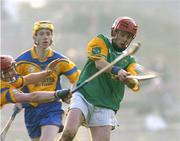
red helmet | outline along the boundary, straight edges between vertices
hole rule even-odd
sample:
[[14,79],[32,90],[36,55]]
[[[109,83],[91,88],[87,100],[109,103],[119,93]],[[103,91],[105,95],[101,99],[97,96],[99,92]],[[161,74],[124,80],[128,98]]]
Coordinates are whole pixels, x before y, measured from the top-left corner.
[[0,69],[2,71],[6,70],[12,66],[15,62],[15,61],[12,56],[6,55],[0,55],[0,60],[1,64]]
[[134,19],[133,19],[129,17],[120,17],[116,19],[113,24],[111,30],[111,36],[115,36],[115,33],[119,30],[128,32],[133,34],[135,38],[136,35],[138,26],[137,25]]

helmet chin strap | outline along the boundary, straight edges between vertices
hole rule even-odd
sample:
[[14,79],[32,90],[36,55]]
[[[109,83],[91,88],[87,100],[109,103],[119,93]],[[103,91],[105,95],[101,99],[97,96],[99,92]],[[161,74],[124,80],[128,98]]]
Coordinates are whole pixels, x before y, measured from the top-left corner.
[[18,75],[16,74],[12,76],[11,76],[8,71],[6,74],[8,73],[8,76],[5,76],[3,72],[1,72],[1,78],[2,80],[7,82],[12,83],[16,82]]
[[38,42],[39,41],[34,40],[34,43],[37,47],[39,45]]

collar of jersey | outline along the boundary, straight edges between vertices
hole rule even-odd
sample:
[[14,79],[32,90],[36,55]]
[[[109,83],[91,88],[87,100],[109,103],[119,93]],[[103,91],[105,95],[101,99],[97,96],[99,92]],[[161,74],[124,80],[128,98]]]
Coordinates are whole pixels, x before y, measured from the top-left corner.
[[[36,59],[38,59],[39,58],[35,50],[35,45],[31,50],[32,57]],[[53,56],[53,50],[50,48],[48,51],[47,56],[48,58]]]

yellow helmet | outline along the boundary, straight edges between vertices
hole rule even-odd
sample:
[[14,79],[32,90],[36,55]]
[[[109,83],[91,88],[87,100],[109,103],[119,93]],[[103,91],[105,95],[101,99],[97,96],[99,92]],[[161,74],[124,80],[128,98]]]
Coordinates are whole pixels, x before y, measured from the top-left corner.
[[34,36],[38,30],[43,29],[48,29],[52,31],[53,33],[54,28],[53,24],[49,21],[38,21],[34,23],[32,35]]

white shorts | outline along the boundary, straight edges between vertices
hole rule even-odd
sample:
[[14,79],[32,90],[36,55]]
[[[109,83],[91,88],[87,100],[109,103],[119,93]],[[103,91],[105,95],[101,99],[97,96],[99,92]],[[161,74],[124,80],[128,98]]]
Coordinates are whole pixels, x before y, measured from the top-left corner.
[[71,100],[70,109],[76,108],[80,109],[83,114],[85,118],[85,120],[83,124],[84,126],[89,127],[102,126],[109,125],[113,127],[113,128],[118,124],[117,120],[115,116],[115,112],[113,110],[96,106],[95,106],[88,102],[87,101],[81,93],[77,92],[75,93],[74,93]]

